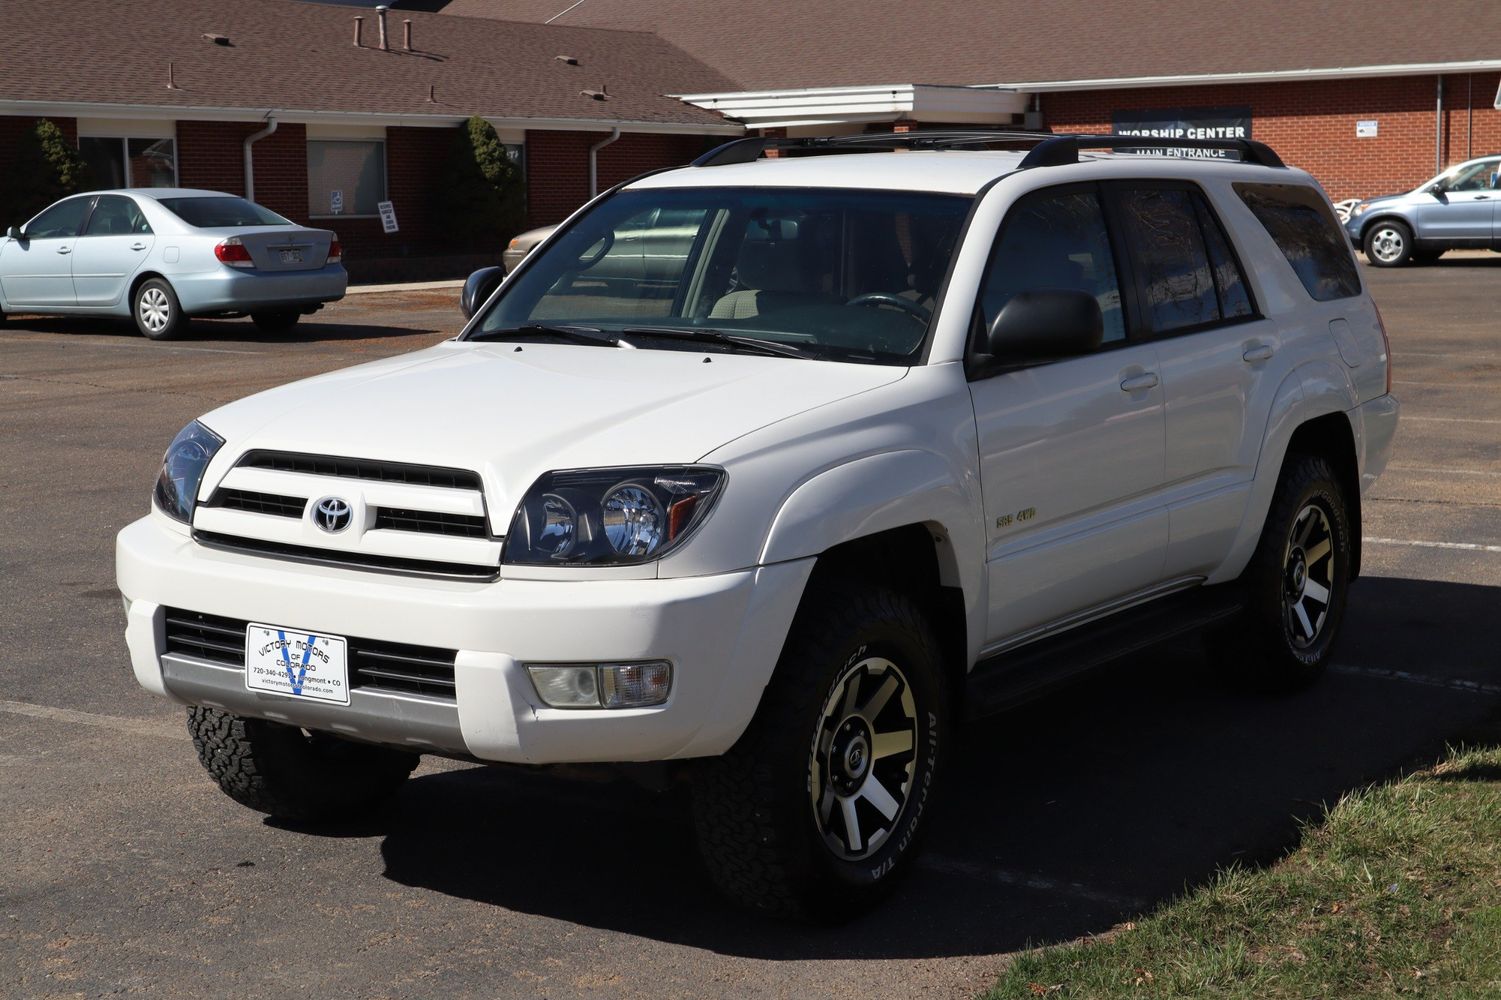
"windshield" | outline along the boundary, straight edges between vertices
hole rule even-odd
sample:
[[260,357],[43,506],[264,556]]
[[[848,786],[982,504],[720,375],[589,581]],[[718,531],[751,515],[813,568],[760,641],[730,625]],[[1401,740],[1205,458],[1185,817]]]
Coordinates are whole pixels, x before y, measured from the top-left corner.
[[292,225],[289,221],[261,206],[239,197],[227,196],[211,196],[207,197],[181,197],[157,199],[160,204],[190,226],[197,228],[216,228],[250,226],[269,226]]
[[[921,349],[971,198],[927,193],[827,189],[697,188],[690,189],[625,191],[605,200],[529,261],[468,335],[475,338],[563,324],[619,334],[637,348],[697,349],[717,334],[721,346],[746,338],[792,346],[808,357],[907,365]],[[698,340],[682,336],[682,331],[702,333]]]

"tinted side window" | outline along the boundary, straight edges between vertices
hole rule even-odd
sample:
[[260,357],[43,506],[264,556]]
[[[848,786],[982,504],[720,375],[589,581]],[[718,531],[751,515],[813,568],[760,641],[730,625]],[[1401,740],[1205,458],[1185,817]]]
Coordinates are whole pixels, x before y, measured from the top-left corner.
[[1307,291],[1315,300],[1326,301],[1360,294],[1361,284],[1351,248],[1326,201],[1315,188],[1303,185],[1242,184],[1234,184],[1235,191],[1264,227],[1290,264]]
[[1139,276],[1144,317],[1151,332],[1158,334],[1217,322],[1221,317],[1218,296],[1192,194],[1185,189],[1149,189],[1122,190],[1120,200],[1124,222],[1133,250],[1133,264]]
[[1219,297],[1222,318],[1229,319],[1252,316],[1254,312],[1243,273],[1232,251],[1220,223],[1204,200],[1196,196],[1202,233],[1205,241]]
[[89,236],[143,234],[152,232],[135,201],[122,196],[101,195],[89,220],[85,234]]
[[1021,291],[1046,289],[1079,290],[1094,296],[1100,305],[1104,321],[1104,343],[1124,340],[1125,330],[1116,267],[1100,202],[1093,191],[1039,191],[1020,198],[1007,215],[982,288],[981,303],[985,329],[989,329],[1005,305]]
[[46,209],[26,225],[24,232],[28,239],[61,238],[74,237],[78,234],[91,199],[87,197],[79,197],[60,202]]

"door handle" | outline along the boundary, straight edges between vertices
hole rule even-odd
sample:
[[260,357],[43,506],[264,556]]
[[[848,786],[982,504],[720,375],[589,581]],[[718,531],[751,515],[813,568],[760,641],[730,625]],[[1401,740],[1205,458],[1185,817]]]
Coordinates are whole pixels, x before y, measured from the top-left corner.
[[1476,196],[1474,200],[1478,201],[1483,200],[1489,200],[1490,196],[1485,194],[1481,194]]
[[136,243],[129,246],[130,250],[138,251],[146,249],[146,244],[142,243]]
[[1156,373],[1147,372],[1123,379],[1120,384],[1121,391],[1132,392],[1151,389],[1159,385],[1159,379]]
[[67,254],[71,253],[71,247],[64,246],[57,248],[56,252],[59,254]]
[[1268,360],[1274,355],[1274,348],[1270,345],[1263,344],[1248,348],[1243,354],[1243,360],[1249,363],[1263,362]]

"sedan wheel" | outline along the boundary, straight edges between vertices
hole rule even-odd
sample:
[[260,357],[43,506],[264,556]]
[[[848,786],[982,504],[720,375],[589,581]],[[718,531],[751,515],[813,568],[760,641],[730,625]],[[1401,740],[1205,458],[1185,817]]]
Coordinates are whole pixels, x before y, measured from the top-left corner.
[[143,335],[152,340],[171,340],[181,331],[184,321],[177,298],[170,285],[164,279],[152,278],[145,282],[137,289],[133,306],[133,313],[138,328]]

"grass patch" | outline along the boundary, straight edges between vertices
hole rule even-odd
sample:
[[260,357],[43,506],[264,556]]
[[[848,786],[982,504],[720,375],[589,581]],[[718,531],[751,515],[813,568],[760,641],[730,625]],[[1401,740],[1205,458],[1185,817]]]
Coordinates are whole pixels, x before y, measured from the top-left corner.
[[1298,850],[1269,869],[1225,871],[1210,884],[1103,938],[1050,948],[1017,957],[985,1000],[1052,998],[1329,998],[1423,996],[1457,1000],[1501,997],[1501,748],[1453,752],[1436,768],[1344,797],[1321,824],[1306,827]]

